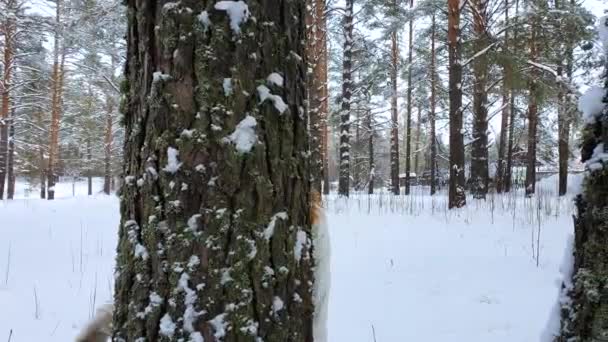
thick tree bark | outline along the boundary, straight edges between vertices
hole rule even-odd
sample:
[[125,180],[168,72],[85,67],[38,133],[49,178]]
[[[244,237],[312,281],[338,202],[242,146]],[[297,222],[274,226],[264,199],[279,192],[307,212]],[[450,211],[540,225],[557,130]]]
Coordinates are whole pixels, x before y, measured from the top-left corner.
[[435,47],[436,33],[436,15],[433,11],[431,27],[431,63],[430,67],[431,79],[430,115],[429,122],[430,120],[430,139],[431,157],[430,161],[431,173],[431,183],[430,194],[433,195],[436,193],[437,179],[436,173],[437,157],[437,148],[436,125],[436,82],[436,51]]
[[450,149],[450,158],[449,202],[448,204],[449,208],[459,208],[466,205],[465,182],[465,171],[464,167],[465,159],[463,132],[462,91],[462,72],[461,53],[460,30],[460,5],[458,0],[448,0],[448,39],[449,61],[449,98],[450,106],[449,111]]
[[[318,0],[307,0],[307,14],[306,18],[307,26],[307,43],[306,52],[309,65],[308,86],[307,92],[308,100],[308,107],[311,143],[311,168],[313,175],[313,188],[320,193],[322,192],[323,170],[323,134],[321,111],[323,97],[321,84],[322,80],[321,70],[317,67],[320,59],[321,47],[318,42],[319,18],[317,18],[318,12],[316,7],[318,4]],[[323,15],[323,9],[320,14]]]
[[[509,126],[510,104],[510,95],[511,67],[508,61],[503,66],[502,106],[503,105],[501,116],[500,135],[496,175],[496,193],[502,193],[504,188],[505,188],[506,168],[507,137],[507,131]],[[505,34],[503,46],[503,52],[508,55],[509,51],[509,0],[505,0]]]
[[328,130],[329,105],[328,80],[328,59],[327,36],[326,0],[315,0],[316,4],[317,36],[316,35],[318,54],[318,60],[316,64],[315,76],[318,80],[320,99],[319,114],[321,121],[321,135],[322,151],[321,149],[322,158],[323,194],[327,195],[330,193],[329,170],[329,158],[328,149],[329,151]]
[[395,31],[391,33],[391,63],[390,67],[391,89],[391,123],[390,146],[390,159],[391,181],[391,186],[393,194],[398,195],[400,194],[399,164],[399,141],[398,110],[397,91],[399,52],[398,47],[397,32]]
[[113,122],[114,100],[109,94],[106,98],[106,109],[104,143],[104,181],[103,190],[105,194],[110,194],[111,192],[112,171],[111,162],[112,155],[113,137]]
[[[121,221],[116,272],[113,341],[220,341],[313,342],[313,275],[310,179],[307,116],[305,112],[306,76],[304,2],[283,0],[252,0],[232,3],[240,8],[222,7],[226,3],[207,0],[189,0],[164,4],[150,0],[128,0],[127,62],[126,66],[125,141],[123,172],[125,181],[120,190]],[[232,10],[247,14],[238,20]]]
[[[411,156],[411,132],[412,110],[412,75],[413,53],[413,16],[409,21],[408,55],[408,78],[407,101],[406,133],[406,137],[405,176],[405,194],[410,195],[410,190]],[[414,4],[414,0],[410,0],[410,10],[412,10]]]
[[[535,193],[536,177],[536,160],[538,113],[538,86],[537,82],[539,76],[537,68],[533,68],[530,72],[528,83],[528,131],[527,142],[526,167],[525,192],[526,196],[530,196]],[[530,19],[531,35],[529,39],[530,57],[530,61],[536,62],[539,55],[539,45],[537,40],[538,30],[538,19],[533,15]]]
[[473,122],[471,160],[471,191],[474,198],[485,199],[488,189],[489,178],[488,161],[488,142],[487,129],[488,131],[487,88],[488,61],[487,54],[482,52],[490,43],[487,31],[488,18],[487,17],[487,1],[483,0],[473,0],[471,3],[474,21],[473,27],[475,34],[474,51],[478,55],[473,62],[474,83],[473,106]]
[[349,197],[350,179],[350,129],[352,82],[352,54],[354,11],[354,4],[353,0],[346,0],[346,10],[344,16],[344,38],[342,86],[342,98],[340,118],[340,144],[339,148],[340,154],[339,158],[340,162],[339,187],[339,195]]
[[[606,217],[608,210],[608,171],[605,157],[608,153],[608,123],[604,115],[596,116],[594,122],[588,124],[583,130],[581,151],[582,161],[586,163],[586,174],[582,194],[578,195],[575,200],[577,209],[574,218],[575,237],[574,246],[574,265],[571,279],[566,279],[564,288],[569,298],[562,302],[561,312],[562,316],[561,325],[561,335],[555,340],[561,342],[573,341],[588,342],[604,341],[608,336],[608,269],[606,265],[608,258],[608,221]],[[608,72],[604,81],[604,91],[608,90]],[[605,20],[601,20],[600,25],[606,25]]]
[[2,102],[0,110],[0,199],[4,199],[5,185],[7,178],[7,161],[9,126],[9,117],[11,104],[10,89],[12,80],[14,51],[14,44],[15,22],[14,18],[9,15],[2,23],[1,32],[4,36],[4,52],[2,83]]

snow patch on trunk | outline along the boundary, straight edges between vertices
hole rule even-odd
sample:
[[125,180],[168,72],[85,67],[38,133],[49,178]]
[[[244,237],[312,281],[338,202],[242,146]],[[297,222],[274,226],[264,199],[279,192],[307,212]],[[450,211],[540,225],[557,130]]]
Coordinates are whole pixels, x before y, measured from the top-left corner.
[[220,1],[215,4],[215,10],[226,11],[230,19],[230,26],[234,33],[238,35],[241,31],[240,27],[242,23],[246,22],[250,15],[249,11],[248,6],[245,2],[241,1]]
[[169,173],[173,174],[177,172],[181,166],[181,163],[178,162],[179,151],[176,149],[172,147],[168,147],[167,152],[167,157],[168,159],[166,167],[163,170]]
[[252,148],[257,142],[257,136],[255,132],[255,129],[257,125],[257,122],[255,118],[249,115],[247,115],[236,127],[235,131],[231,135],[227,137],[227,140],[235,144],[236,148],[239,153],[244,154],[250,152]]

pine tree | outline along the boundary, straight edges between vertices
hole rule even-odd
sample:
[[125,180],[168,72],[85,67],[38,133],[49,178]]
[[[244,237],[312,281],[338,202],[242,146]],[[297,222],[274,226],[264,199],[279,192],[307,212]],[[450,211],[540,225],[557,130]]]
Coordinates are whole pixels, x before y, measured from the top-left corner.
[[[502,67],[503,71],[502,104],[500,132],[500,136],[498,156],[496,178],[496,192],[501,194],[506,187],[505,183],[506,179],[506,166],[507,168],[506,158],[508,139],[511,139],[507,135],[509,125],[510,105],[510,98],[512,94],[510,93],[511,67],[509,63],[505,62]],[[504,12],[505,16],[504,24],[505,26],[504,33],[504,42],[502,48],[503,53],[509,54],[509,9],[510,11],[509,0],[504,0],[505,6]]]
[[159,8],[156,1],[131,1],[127,2],[129,14],[127,43],[125,120],[124,183],[121,190],[121,214],[115,290],[114,340],[185,341],[313,341],[313,277],[310,180],[307,117],[304,111],[306,87],[305,30],[305,7],[302,1],[253,0],[245,2],[185,1],[167,3]]
[[350,189],[350,177],[351,173],[350,156],[351,101],[352,91],[352,52],[354,21],[354,0],[346,0],[346,3],[343,26],[344,42],[342,65],[342,91],[340,121],[340,143],[339,147],[340,155],[339,154],[340,161],[339,166],[340,170],[339,181],[339,195],[348,197]]
[[[412,129],[411,131],[412,119],[412,87],[413,89],[412,78],[413,52],[413,43],[414,17],[412,14],[409,19],[408,38],[408,54],[407,99],[407,106],[406,121],[405,125],[406,133],[405,139],[406,143],[405,168],[405,194],[409,195],[410,191],[411,161],[411,137]],[[413,10],[414,4],[414,0],[410,0],[409,5],[410,12]]]
[[485,0],[472,0],[470,8],[473,18],[473,28],[475,36],[474,44],[473,69],[474,78],[473,111],[473,121],[471,161],[471,177],[470,182],[472,186],[471,190],[474,198],[480,198],[485,199],[488,189],[489,178],[488,161],[488,138],[487,133],[488,129],[487,88],[488,80],[489,62],[487,51],[490,47],[490,42],[488,22],[488,2]]
[[65,61],[67,52],[62,37],[63,31],[63,0],[56,0],[56,8],[53,58],[51,101],[51,121],[49,145],[49,154],[46,173],[48,189],[47,200],[54,200],[55,194],[55,184],[58,177],[56,165],[59,153],[59,139],[60,121],[62,104],[63,88],[65,77]]
[[450,109],[449,119],[450,141],[450,157],[449,202],[448,204],[449,208],[458,208],[462,207],[466,204],[464,162],[465,163],[463,131],[462,88],[462,74],[460,24],[460,17],[461,9],[459,0],[448,0],[448,37],[449,59],[449,87]]

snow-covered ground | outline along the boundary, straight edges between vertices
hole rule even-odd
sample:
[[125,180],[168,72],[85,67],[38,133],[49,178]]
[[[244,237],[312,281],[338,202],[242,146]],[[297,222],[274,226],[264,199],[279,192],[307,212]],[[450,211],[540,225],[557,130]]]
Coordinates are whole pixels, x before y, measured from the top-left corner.
[[[354,196],[347,202],[330,196],[326,203],[332,244],[332,272],[328,327],[330,342],[400,342],[405,341],[538,342],[546,326],[556,326],[554,311],[561,280],[560,268],[572,230],[571,205],[569,198],[554,198],[554,178],[541,182],[539,194],[535,199],[524,200],[522,195],[490,197],[486,202],[473,201],[463,210],[447,211],[445,194],[430,198],[425,189],[415,189],[414,195],[395,199],[388,195]],[[118,198],[98,194],[102,183],[96,180],[93,197],[86,197],[86,183],[77,183],[74,198],[71,183],[57,186],[59,199],[51,202],[38,200],[35,190],[27,197],[24,184],[19,185],[18,200],[0,203],[0,339],[8,340],[12,329],[12,342],[51,341],[70,342],[97,306],[111,299],[118,212]]]

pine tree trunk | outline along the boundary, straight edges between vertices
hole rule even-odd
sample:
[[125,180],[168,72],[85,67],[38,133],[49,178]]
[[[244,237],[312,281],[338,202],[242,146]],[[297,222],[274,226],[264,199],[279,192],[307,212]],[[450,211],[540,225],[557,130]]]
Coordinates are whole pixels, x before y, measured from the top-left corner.
[[[530,196],[535,193],[536,177],[536,160],[537,138],[538,112],[538,88],[537,79],[539,76],[537,69],[533,68],[530,72],[530,77],[528,81],[528,90],[529,94],[528,103],[528,131],[527,142],[526,167],[525,192],[526,196]],[[531,34],[529,42],[530,50],[530,61],[536,62],[539,55],[538,53],[539,45],[537,41],[538,27],[537,19],[531,15]]]
[[[496,175],[496,193],[502,193],[504,188],[505,188],[506,168],[507,137],[507,131],[509,126],[510,104],[510,88],[511,72],[509,62],[505,62],[503,66],[502,111],[501,115],[500,136]],[[503,50],[505,54],[509,55],[509,29],[509,0],[505,0],[505,34],[503,46]]]
[[462,72],[461,53],[460,30],[460,5],[458,0],[448,0],[448,39],[449,61],[449,100],[450,106],[449,111],[450,149],[450,158],[449,202],[448,204],[449,208],[459,208],[466,205],[465,182],[464,164],[465,160],[463,132],[462,91]]
[[2,25],[1,30],[4,37],[4,56],[2,82],[2,102],[0,110],[0,199],[4,199],[5,185],[7,178],[7,161],[9,126],[9,116],[11,104],[10,90],[12,79],[14,48],[13,36],[15,31],[15,21],[11,16],[7,16]]
[[513,155],[515,140],[514,134],[516,114],[515,99],[515,93],[512,87],[510,95],[510,111],[509,126],[508,135],[507,158],[506,167],[505,171],[504,192],[510,192],[512,187],[512,173]]
[[306,97],[305,8],[302,1],[272,0],[248,0],[247,5],[251,15],[235,22],[218,2],[207,0],[180,2],[164,7],[151,0],[128,0],[129,16],[127,42],[124,173],[125,179],[120,191],[121,220],[117,261],[113,341],[220,341],[313,342],[313,252],[310,210],[312,197],[308,157],[307,115],[303,111]]
[[[45,200],[46,196],[46,172],[47,168],[45,162],[44,143],[49,139],[41,134],[38,138],[38,167],[40,182],[40,198]],[[39,127],[44,127],[42,120],[42,112],[38,111],[36,114],[37,123]]]
[[15,145],[14,141],[15,133],[15,126],[14,122],[15,118],[15,111],[13,106],[9,126],[8,144],[8,148],[7,167],[8,168],[7,175],[7,199],[13,199],[15,192],[15,186],[16,178],[14,170],[14,161]]
[[[568,163],[569,157],[569,126],[567,118],[567,110],[564,90],[565,86],[561,82],[558,86],[557,103],[558,101],[558,164],[559,168],[558,191],[558,195],[562,196],[566,194],[567,190]],[[562,65],[558,65],[557,71],[559,79],[562,79],[563,69]]]
[[437,159],[437,148],[436,125],[436,52],[435,48],[436,30],[436,16],[434,11],[432,15],[431,32],[431,64],[430,68],[431,78],[430,116],[429,120],[430,122],[430,139],[431,157],[430,161],[431,183],[430,194],[433,195],[436,193],[437,179],[436,171]]
[[[572,94],[571,89],[564,84],[560,84],[558,96],[559,109],[558,116],[558,143],[559,165],[559,179],[558,192],[559,196],[563,196],[567,194],[568,178],[568,167],[570,155],[570,149],[569,145],[571,121],[575,111],[571,102]],[[568,84],[572,85],[573,51],[573,45],[569,38],[567,38],[565,48],[564,55],[566,62],[566,71]],[[563,75],[563,70],[560,59],[558,69],[558,75],[563,83],[562,73]],[[562,8],[560,2],[555,0],[555,5],[556,9]]]
[[[510,113],[508,127],[509,127],[508,134],[508,142],[506,160],[507,158],[504,180],[504,192],[510,192],[512,185],[512,167],[513,161],[514,137],[514,131],[516,115],[515,98],[515,89],[513,84],[511,84],[510,93],[510,99],[509,111]],[[515,12],[514,21],[517,22],[519,13],[519,0],[515,0]],[[517,24],[514,27],[514,41],[518,41],[518,35]],[[518,53],[515,45],[512,50],[512,55]]]
[[54,59],[52,75],[51,127],[50,134],[49,149],[48,168],[46,173],[48,180],[48,189],[47,200],[54,200],[55,195],[56,171],[56,166],[59,150],[59,126],[61,106],[61,95],[63,83],[63,74],[65,58],[65,50],[60,45],[62,30],[61,26],[62,14],[62,9],[63,5],[61,0],[58,0],[56,6],[56,23],[54,42]]
[[[571,279],[566,279],[564,286],[569,299],[562,301],[561,314],[561,335],[555,340],[561,342],[573,341],[588,342],[605,341],[608,336],[608,269],[605,264],[608,259],[608,222],[606,218],[608,213],[608,170],[605,163],[605,156],[608,152],[608,123],[604,115],[596,115],[594,122],[587,124],[582,133],[582,161],[586,163],[586,174],[582,194],[578,195],[575,200],[577,209],[574,218],[575,239],[574,244],[574,265]],[[608,77],[604,75],[604,95],[608,89]],[[606,25],[605,20],[601,20],[599,25]]]
[[421,130],[421,126],[422,110],[420,104],[418,107],[417,114],[416,133],[414,147],[415,145],[414,156],[414,171],[417,175],[418,177],[419,169],[419,164],[420,146]]
[[481,53],[477,58],[473,61],[474,84],[473,105],[473,122],[471,160],[471,190],[474,198],[485,199],[488,189],[489,176],[488,163],[488,142],[487,129],[488,131],[487,89],[488,59],[486,53],[480,52],[490,44],[487,33],[487,2],[484,0],[473,0],[471,5],[475,8],[473,9],[475,40],[474,47],[475,53]]
[[352,83],[352,53],[354,10],[353,0],[346,0],[346,11],[344,17],[344,27],[343,27],[345,42],[344,40],[342,86],[342,100],[340,118],[340,144],[339,148],[340,154],[339,158],[340,162],[339,187],[339,195],[348,197],[350,185],[350,129],[351,105]]
[[[410,18],[409,23],[408,55],[408,78],[407,101],[406,135],[406,139],[405,183],[405,194],[410,195],[410,190],[411,156],[411,129],[412,107],[412,75],[413,53],[413,18]],[[413,8],[414,0],[410,0],[410,11]]]
[[92,149],[90,137],[89,137],[86,142],[87,146],[87,160],[88,164],[87,177],[88,191],[88,195],[91,196],[93,192],[92,181],[92,173],[93,171],[91,167],[92,157]]
[[393,194],[398,195],[400,194],[399,164],[399,139],[398,112],[397,89],[399,54],[397,38],[397,32],[395,31],[391,33],[391,63],[390,67],[391,89],[391,128],[390,151],[391,183],[392,190]]
[[106,113],[104,141],[104,181],[103,190],[105,194],[110,194],[111,190],[112,172],[111,163],[113,140],[113,121],[114,101],[111,96],[106,96]]
[[368,194],[374,194],[375,172],[374,147],[374,137],[373,118],[372,111],[368,109],[366,124],[367,122],[367,131],[369,135],[368,140],[368,155],[369,169],[368,190]]
[[307,91],[308,101],[308,109],[310,126],[311,148],[311,168],[313,175],[313,188],[320,193],[322,192],[323,169],[322,134],[322,119],[321,114],[322,88],[319,83],[323,81],[317,66],[320,58],[320,47],[317,41],[318,35],[318,21],[316,8],[318,0],[306,0],[307,6],[307,14],[306,18],[307,26],[307,44],[306,51],[309,64],[308,87]]
[[40,181],[40,198],[42,199],[46,199],[47,188],[46,183],[47,178],[46,173],[46,166],[44,162],[44,152],[42,147],[39,148],[39,153]]
[[360,160],[361,162],[360,151],[360,123],[361,118],[360,114],[361,110],[360,106],[357,103],[356,114],[356,119],[355,132],[354,147],[351,151],[352,155],[352,159],[354,163],[352,168],[353,180],[353,186],[356,191],[359,191],[362,182],[361,179],[361,167]]
[[329,157],[328,126],[329,106],[328,79],[327,81],[328,67],[327,32],[326,5],[325,0],[316,0],[317,39],[318,59],[316,66],[315,76],[318,80],[321,89],[319,92],[321,97],[320,102],[320,111],[319,115],[321,120],[322,150],[322,158],[323,194],[327,195],[330,193],[329,170]]

